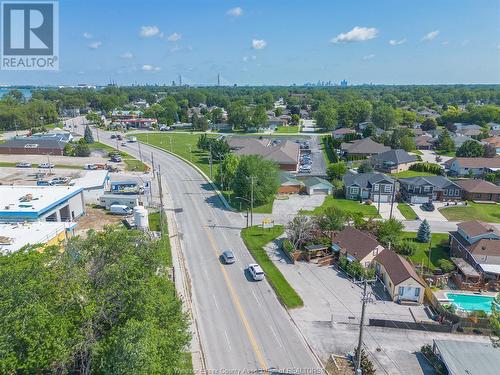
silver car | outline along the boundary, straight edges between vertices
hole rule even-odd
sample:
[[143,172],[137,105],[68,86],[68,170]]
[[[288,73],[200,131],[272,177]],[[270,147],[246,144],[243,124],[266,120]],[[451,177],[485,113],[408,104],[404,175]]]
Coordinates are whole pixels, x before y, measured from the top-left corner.
[[222,253],[222,258],[225,264],[231,264],[235,263],[235,258],[234,254],[231,250],[227,250]]

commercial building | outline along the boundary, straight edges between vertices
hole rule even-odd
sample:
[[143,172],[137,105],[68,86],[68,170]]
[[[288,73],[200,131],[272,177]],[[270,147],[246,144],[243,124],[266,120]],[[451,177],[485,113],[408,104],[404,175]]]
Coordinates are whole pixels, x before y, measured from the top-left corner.
[[228,139],[228,144],[235,154],[242,155],[259,155],[264,159],[276,162],[282,170],[293,172],[297,172],[299,162],[300,148],[298,144],[287,140],[280,142],[272,142],[268,139],[260,139],[248,137],[232,137]]
[[64,155],[64,148],[68,142],[56,137],[45,138],[29,137],[20,137],[8,140],[0,145],[0,154],[20,154],[27,155],[25,154],[40,155]]
[[25,222],[42,221],[57,222],[74,221],[85,213],[85,207],[83,195],[83,188],[76,186],[0,186],[0,222]]
[[0,255],[6,255],[18,251],[28,245],[35,245],[40,244],[44,246],[58,245],[73,235],[73,231],[76,224],[75,222],[67,222],[63,223],[57,222],[48,222],[36,221],[34,222],[12,223],[0,223]]
[[83,191],[84,202],[87,204],[98,204],[101,196],[105,194],[105,192],[109,187],[109,172],[106,170],[95,170],[93,171],[87,171],[82,177],[78,178],[72,180],[72,185],[82,187]]

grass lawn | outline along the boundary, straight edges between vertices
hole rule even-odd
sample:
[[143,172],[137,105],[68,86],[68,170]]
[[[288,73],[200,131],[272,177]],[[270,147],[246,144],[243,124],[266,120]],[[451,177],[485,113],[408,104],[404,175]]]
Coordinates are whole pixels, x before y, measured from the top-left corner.
[[454,157],[456,156],[456,152],[454,151],[447,152],[441,151],[436,151],[436,154],[443,156]]
[[448,240],[449,235],[445,233],[436,233],[432,234],[431,247],[431,264],[429,264],[429,243],[421,243],[416,241],[416,232],[404,232],[403,238],[412,240],[418,247],[416,253],[410,258],[413,263],[418,264],[423,264],[431,269],[438,268],[438,261],[441,259],[449,259]]
[[397,207],[403,216],[408,220],[414,220],[418,219],[417,215],[411,207],[411,206],[405,203],[399,203]]
[[421,172],[417,171],[407,170],[408,171],[404,171],[396,173],[390,174],[391,177],[400,178],[407,178],[421,176],[435,176],[435,174],[427,172]]
[[243,229],[241,233],[241,236],[245,244],[257,263],[261,266],[265,273],[267,279],[275,291],[280,301],[288,308],[293,308],[303,306],[303,301],[270,259],[263,247],[284,233],[284,227],[279,224],[270,229],[263,229],[259,226],[255,226]]
[[377,208],[373,205],[368,205],[362,204],[357,201],[335,198],[331,196],[327,196],[324,202],[321,206],[317,207],[312,211],[303,211],[300,213],[307,214],[319,214],[329,207],[336,207],[344,211],[349,212],[357,212],[361,213],[365,217],[380,217],[377,212]]
[[[246,212],[247,204],[245,201],[235,199],[236,197],[233,191],[223,191],[222,193],[231,206],[241,212]],[[262,205],[258,205],[254,206],[254,213],[268,214],[272,214],[273,203],[275,199],[273,197],[270,202]]]
[[142,172],[147,171],[148,167],[143,163],[139,160],[135,159],[123,159],[124,164],[125,163],[127,172],[128,171],[140,171]]
[[15,167],[17,163],[15,162],[0,162],[0,167]]
[[483,204],[468,202],[468,206],[456,206],[446,207],[439,210],[448,220],[453,221],[460,221],[477,220],[487,222],[491,222],[500,223],[500,205],[492,204]]
[[183,353],[180,363],[180,367],[176,373],[186,375],[194,375],[195,373],[192,362],[192,356],[190,352],[186,352],[188,353]]
[[[159,240],[163,242],[164,247],[163,248],[165,252],[165,256],[167,261],[167,266],[172,266],[172,259],[170,242],[166,218],[164,218],[164,235]],[[148,217],[149,225],[150,230],[155,231],[160,231],[160,212],[152,212],[154,213],[149,213]]]
[[298,133],[299,131],[299,126],[278,126],[275,132],[273,133],[283,134],[294,133]]

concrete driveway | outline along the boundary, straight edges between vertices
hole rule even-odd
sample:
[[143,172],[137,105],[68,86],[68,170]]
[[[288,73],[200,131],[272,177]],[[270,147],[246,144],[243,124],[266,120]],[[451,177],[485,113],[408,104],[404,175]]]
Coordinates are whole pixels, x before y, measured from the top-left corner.
[[[436,163],[436,159],[437,153],[436,155],[435,151],[429,150],[420,150],[422,154],[421,157],[423,162]],[[443,165],[448,160],[452,158],[448,156],[441,156],[441,162],[437,164]]]
[[411,206],[414,211],[420,220],[428,219],[426,220],[429,221],[447,221],[447,220],[441,213],[438,209],[438,206],[436,202],[434,204],[436,208],[435,210],[431,212],[422,210],[421,206],[420,204],[416,204],[412,206]]
[[286,224],[294,218],[300,210],[310,211],[319,206],[321,206],[327,195],[302,195],[294,194],[284,198],[283,200],[278,198],[274,201],[272,214],[254,214],[254,223],[260,223],[265,218],[272,218],[276,224]]
[[[391,204],[389,203],[380,203],[380,215],[381,215],[383,219],[389,219],[390,217]],[[395,201],[393,208],[393,210],[392,217],[398,220],[406,220],[397,207],[397,203]],[[378,208],[378,203],[373,203],[374,208]]]

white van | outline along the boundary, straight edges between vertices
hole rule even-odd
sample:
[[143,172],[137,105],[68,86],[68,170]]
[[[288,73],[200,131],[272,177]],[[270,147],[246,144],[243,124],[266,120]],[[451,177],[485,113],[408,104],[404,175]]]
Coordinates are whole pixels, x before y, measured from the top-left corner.
[[125,205],[121,205],[115,204],[110,206],[110,213],[116,215],[128,215],[132,214],[133,210],[127,206]]

